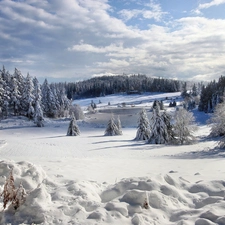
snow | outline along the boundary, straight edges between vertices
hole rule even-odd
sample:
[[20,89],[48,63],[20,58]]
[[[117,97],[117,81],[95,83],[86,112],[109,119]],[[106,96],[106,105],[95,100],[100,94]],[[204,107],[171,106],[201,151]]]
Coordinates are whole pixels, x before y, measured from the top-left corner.
[[[0,191],[2,192],[5,181],[12,167],[16,186],[22,183],[28,195],[25,203],[16,210],[9,206],[3,212],[3,204],[0,200],[0,224],[73,224],[86,225],[105,224],[142,225],[153,224],[160,225],[164,224],[195,225],[225,224],[224,202],[225,190],[225,170],[224,161],[225,153],[214,149],[218,139],[206,138],[211,129],[205,124],[209,115],[193,110],[199,129],[195,132],[199,142],[193,145],[171,146],[145,144],[145,141],[135,141],[138,114],[143,106],[147,109],[150,116],[150,107],[155,99],[163,99],[165,107],[171,114],[174,108],[167,108],[171,98],[178,98],[180,93],[157,94],[152,95],[114,95],[94,99],[99,113],[86,115],[84,121],[77,121],[80,131],[80,136],[66,136],[70,118],[52,120],[44,119],[45,127],[35,127],[33,122],[24,117],[11,117],[0,122]],[[114,112],[120,116],[123,135],[115,136],[104,136],[104,132],[109,119]],[[80,105],[85,109],[90,104],[92,99],[84,99],[73,102]],[[118,108],[118,104],[127,103],[126,108]],[[143,206],[147,200],[148,208]]]

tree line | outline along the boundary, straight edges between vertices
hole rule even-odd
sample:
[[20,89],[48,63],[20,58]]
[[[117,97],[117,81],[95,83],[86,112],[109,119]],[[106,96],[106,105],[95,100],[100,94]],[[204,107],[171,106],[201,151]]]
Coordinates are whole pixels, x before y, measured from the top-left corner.
[[54,83],[49,84],[46,78],[41,86],[36,77],[32,78],[29,73],[24,77],[20,71],[16,67],[13,74],[10,74],[4,67],[0,72],[0,118],[7,118],[10,113],[14,115],[21,115],[26,116],[37,124],[37,126],[43,126],[44,117],[49,117],[54,118],[67,116],[71,105],[71,101],[67,97],[65,88],[63,84],[59,83],[58,84]]
[[111,94],[122,93],[132,93],[155,92],[176,92],[181,91],[181,87],[184,82],[176,80],[160,78],[154,78],[145,76],[147,75],[143,75],[137,74],[139,75],[133,75],[129,76],[125,75],[109,76],[96,77],[83,81],[66,83],[65,86],[68,98],[77,99],[75,98],[98,97],[103,96]]
[[217,82],[214,80],[210,82],[206,85],[203,85],[201,89],[201,93],[200,97],[199,108],[198,106],[199,111],[203,111],[207,113],[211,113],[215,111],[215,109],[216,105],[223,102],[224,100],[225,82],[225,77],[223,76],[221,76],[218,80]]

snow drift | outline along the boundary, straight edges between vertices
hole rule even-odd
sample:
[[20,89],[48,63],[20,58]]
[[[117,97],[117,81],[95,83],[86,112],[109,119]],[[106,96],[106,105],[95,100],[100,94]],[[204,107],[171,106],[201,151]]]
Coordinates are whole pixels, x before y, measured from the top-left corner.
[[[5,211],[1,211],[0,216],[1,224],[79,224],[83,225],[94,224],[129,224],[137,225],[150,224],[209,224],[225,224],[225,217],[224,213],[225,203],[224,199],[225,191],[225,182],[221,180],[217,180],[205,182],[201,181],[196,183],[192,183],[182,178],[174,179],[170,174],[160,175],[153,177],[126,178],[112,185],[108,185],[105,183],[99,184],[93,181],[71,180],[65,180],[64,183],[54,183],[46,174],[42,168],[27,162],[0,161],[0,183],[1,191],[3,190],[4,182],[12,168],[16,186],[21,182],[28,193],[26,202],[16,210],[9,206]],[[144,207],[144,201],[147,201],[148,207]]]

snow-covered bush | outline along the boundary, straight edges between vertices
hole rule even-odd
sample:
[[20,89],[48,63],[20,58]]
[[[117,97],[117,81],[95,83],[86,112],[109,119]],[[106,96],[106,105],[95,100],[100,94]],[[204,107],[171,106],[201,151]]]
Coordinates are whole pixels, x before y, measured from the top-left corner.
[[147,116],[146,110],[143,108],[139,114],[138,124],[137,131],[136,135],[135,140],[148,140],[150,137],[150,127],[149,120]]
[[72,116],[72,112],[73,113],[76,119],[76,120],[80,120],[84,119],[84,114],[82,108],[81,109],[80,105],[76,104],[74,105],[72,105],[70,109],[70,113]]
[[70,122],[69,125],[67,132],[67,136],[76,136],[80,135],[80,131],[78,125],[77,126],[76,120],[74,116],[74,114],[72,114],[72,117]]

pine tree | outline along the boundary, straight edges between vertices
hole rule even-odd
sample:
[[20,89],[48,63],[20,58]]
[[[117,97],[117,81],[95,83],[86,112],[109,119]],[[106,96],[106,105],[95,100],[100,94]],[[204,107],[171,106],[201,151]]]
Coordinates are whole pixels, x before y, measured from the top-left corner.
[[39,101],[36,101],[34,117],[34,122],[37,126],[38,127],[44,127],[44,123],[43,123],[44,121],[43,112],[39,103]]
[[197,128],[194,124],[195,119],[192,112],[189,112],[185,109],[181,108],[175,112],[173,129],[176,139],[176,143],[179,144],[191,144],[195,142],[196,140],[196,139],[193,134],[193,133]]
[[3,68],[0,72],[0,90],[0,101],[1,115],[2,119],[4,116],[7,117],[8,117],[8,109],[10,101],[11,90],[10,85],[10,81],[12,76],[5,70],[4,65]]
[[105,131],[105,136],[112,136],[119,135],[120,132],[119,131],[114,119],[113,114],[108,122],[108,124]]
[[173,129],[173,127],[171,123],[171,117],[165,110],[161,115],[162,120],[164,121],[165,127],[165,134],[164,134],[166,138],[166,142],[170,144],[174,143],[175,139],[175,135]]
[[42,98],[43,110],[44,114],[48,117],[52,117],[54,118],[58,116],[58,108],[57,108],[55,96],[53,94],[49,84],[48,83],[47,79],[46,78],[41,88],[42,92]]
[[22,94],[24,92],[25,88],[25,79],[21,72],[21,71],[16,68],[15,69],[13,76],[16,80],[18,84],[18,92]]
[[148,140],[150,137],[150,128],[149,119],[148,119],[146,110],[143,108],[139,114],[138,124],[137,129],[138,127],[136,135],[135,140]]
[[74,116],[74,114],[72,114],[72,117],[70,122],[69,125],[67,132],[67,136],[76,136],[80,135],[80,131],[78,125],[77,126],[76,120]]
[[21,97],[21,93],[19,92],[18,83],[16,79],[17,78],[12,77],[11,84],[11,105],[13,106],[14,114],[15,115],[17,115],[21,109],[20,102]]
[[167,144],[170,140],[170,139],[167,128],[166,122],[164,117],[160,115],[160,113],[157,109],[153,109],[152,118],[151,116],[150,125],[150,137],[148,141],[149,144]]
[[32,77],[31,77],[28,72],[26,79],[25,77],[24,85],[24,89],[22,93],[23,93],[21,98],[21,102],[22,108],[25,114],[28,118],[33,119],[33,115],[34,115],[33,111],[34,111],[33,107],[34,101],[35,98],[33,94],[34,90],[34,86]]

